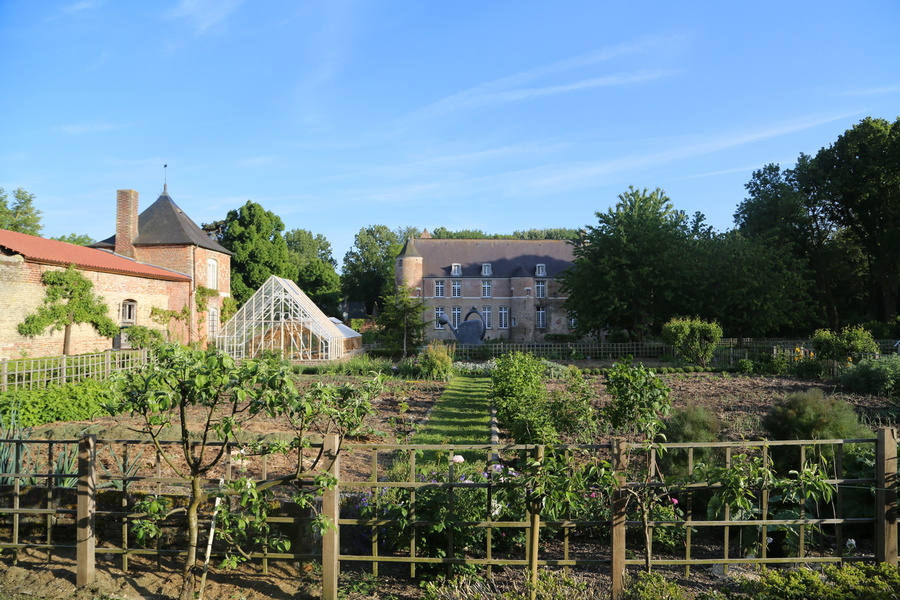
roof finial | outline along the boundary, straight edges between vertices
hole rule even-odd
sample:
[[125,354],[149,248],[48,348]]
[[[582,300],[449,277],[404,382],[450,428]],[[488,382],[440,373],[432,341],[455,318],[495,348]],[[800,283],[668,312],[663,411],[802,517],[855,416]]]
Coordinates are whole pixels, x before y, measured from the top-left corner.
[[164,164],[164,187],[163,194],[167,196],[167,164]]

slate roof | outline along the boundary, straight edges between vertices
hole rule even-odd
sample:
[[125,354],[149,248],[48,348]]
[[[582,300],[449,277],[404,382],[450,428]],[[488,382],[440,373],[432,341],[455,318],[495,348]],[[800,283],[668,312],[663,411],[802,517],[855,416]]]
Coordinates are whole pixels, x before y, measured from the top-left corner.
[[81,269],[86,270],[121,274],[172,281],[191,281],[189,276],[173,271],[138,262],[131,259],[102,250],[42,238],[26,234],[0,229],[0,250],[5,254],[20,254],[28,261],[63,266],[74,265]]
[[[193,245],[229,255],[233,254],[211,238],[198,226],[177,206],[169,195],[166,189],[153,204],[140,213],[138,220],[138,236],[132,242],[134,246],[171,245]],[[114,248],[116,236],[114,235],[104,240],[93,244],[93,248]]]
[[450,277],[452,264],[457,263],[461,265],[462,277],[481,277],[482,263],[491,263],[492,278],[525,277],[534,277],[537,264],[546,265],[546,278],[553,278],[574,263],[573,246],[565,240],[468,239],[451,239],[418,238],[408,240],[400,257],[423,257],[423,277]]

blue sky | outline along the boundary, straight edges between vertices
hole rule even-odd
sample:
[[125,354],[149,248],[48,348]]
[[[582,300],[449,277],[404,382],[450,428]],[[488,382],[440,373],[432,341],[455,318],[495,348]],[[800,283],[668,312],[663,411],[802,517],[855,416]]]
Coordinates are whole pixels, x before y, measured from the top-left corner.
[[114,233],[115,191],[124,187],[139,190],[143,209],[162,192],[165,163],[171,197],[198,223],[219,219],[251,199],[282,217],[287,229],[304,228],[328,237],[339,263],[361,226],[477,228],[496,234],[541,227],[584,227],[630,186],[665,189],[677,209],[702,212],[718,231],[729,229],[752,172],[771,161],[790,167],[801,152],[813,154],[867,115],[894,120],[900,113],[900,68],[896,35],[900,4],[896,0],[711,2],[672,1],[489,1],[111,0],[0,0],[0,185],[9,192],[20,186],[36,195],[47,237],[78,232],[100,239]]

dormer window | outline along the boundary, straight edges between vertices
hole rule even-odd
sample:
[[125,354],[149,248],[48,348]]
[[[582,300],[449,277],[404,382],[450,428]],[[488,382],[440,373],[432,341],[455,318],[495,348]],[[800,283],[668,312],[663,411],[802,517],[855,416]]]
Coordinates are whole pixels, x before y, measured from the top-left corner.
[[451,276],[461,276],[461,264],[457,263],[453,263],[451,269]]
[[482,266],[481,272],[481,276],[485,277],[489,277],[492,276],[492,272],[491,263],[483,263]]
[[544,264],[537,264],[536,267],[536,271],[535,275],[538,277],[546,277],[546,265]]

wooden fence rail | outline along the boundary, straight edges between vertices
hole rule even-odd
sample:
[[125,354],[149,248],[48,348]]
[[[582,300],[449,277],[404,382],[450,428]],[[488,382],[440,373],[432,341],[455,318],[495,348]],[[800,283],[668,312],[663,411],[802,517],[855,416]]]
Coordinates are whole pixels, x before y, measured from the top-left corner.
[[43,388],[49,385],[69,383],[89,378],[107,378],[114,372],[134,369],[147,363],[151,356],[150,351],[146,349],[137,350],[117,351],[111,350],[94,354],[40,358],[6,359],[0,360],[0,392],[18,389],[30,389]]
[[[879,430],[876,439],[724,442],[665,445],[667,453],[681,453],[681,466],[692,472],[699,452],[716,452],[718,463],[727,465],[741,455],[758,457],[767,464],[778,451],[816,460],[828,468],[828,480],[837,490],[827,514],[806,514],[802,505],[792,517],[772,513],[768,488],[754,490],[760,506],[754,514],[707,515],[695,508],[720,485],[714,481],[675,485],[636,476],[636,469],[657,461],[657,447],[617,440],[590,446],[481,445],[443,446],[341,443],[337,436],[328,436],[310,451],[322,449],[338,485],[326,491],[319,510],[337,526],[318,538],[301,535],[298,528],[309,521],[309,515],[286,513],[270,519],[297,537],[292,553],[255,553],[264,571],[271,560],[321,560],[323,599],[336,600],[342,563],[367,563],[377,576],[379,563],[406,563],[413,577],[422,565],[516,566],[535,577],[539,567],[594,567],[610,572],[614,599],[622,591],[625,569],[647,564],[687,569],[704,565],[807,563],[876,560],[897,565],[897,433],[891,428]],[[96,552],[119,556],[125,571],[130,557],[142,555],[179,555],[183,548],[146,548],[135,544],[128,527],[135,498],[143,494],[185,495],[186,483],[173,475],[146,440],[100,440],[87,436],[79,440],[0,440],[0,547],[16,553],[25,548],[39,548],[51,555],[74,545],[77,556],[76,582],[83,586],[93,582]],[[591,514],[550,513],[539,501],[521,501],[513,513],[500,512],[500,504],[530,497],[526,488],[536,482],[514,472],[519,460],[542,461],[563,452],[577,458],[565,468],[580,469],[594,458],[612,466],[617,488],[608,505],[597,504]],[[680,501],[684,515],[650,518],[651,536],[681,530],[684,540],[675,552],[656,551],[643,559],[642,535],[644,522],[634,514],[633,492],[654,488]],[[208,474],[210,491],[243,475],[262,481],[281,475],[266,456],[246,457],[235,443],[218,472]],[[791,530],[799,539],[795,556],[769,556],[765,539],[776,530]],[[866,516],[850,515],[849,497],[860,490],[875,490],[873,511]],[[845,468],[852,456],[874,457],[875,471],[866,477]],[[740,530],[763,541],[752,556],[742,551],[733,534]],[[436,505],[446,510],[438,549],[435,545]],[[853,556],[844,552],[849,527],[860,542]],[[827,537],[829,542],[810,554],[806,541]],[[208,523],[212,516],[212,502],[204,515]],[[77,455],[77,470],[69,459]],[[502,542],[514,538],[522,544]]]

